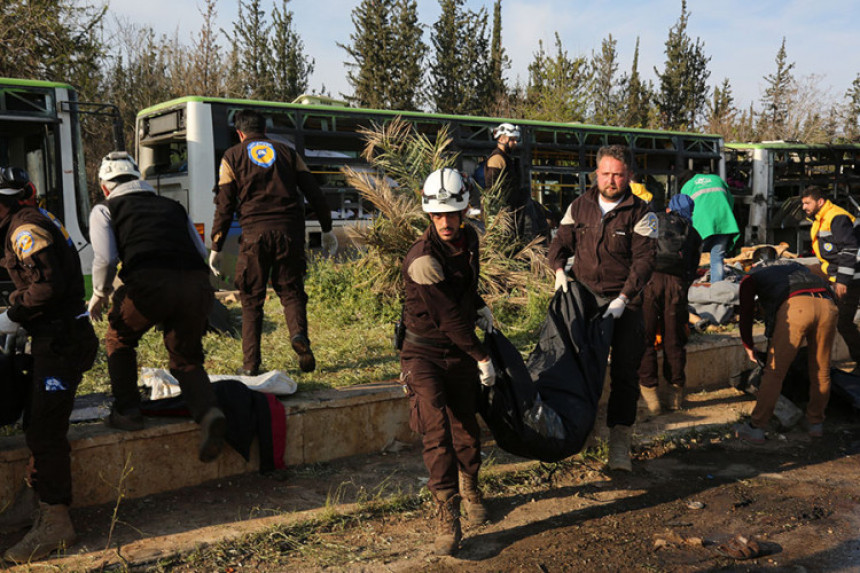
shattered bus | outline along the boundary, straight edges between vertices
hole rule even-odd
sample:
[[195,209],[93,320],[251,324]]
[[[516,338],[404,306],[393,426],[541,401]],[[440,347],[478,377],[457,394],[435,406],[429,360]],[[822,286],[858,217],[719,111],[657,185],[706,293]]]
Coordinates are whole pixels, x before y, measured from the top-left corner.
[[726,180],[735,198],[735,214],[743,234],[743,244],[775,244],[787,242],[791,251],[804,254],[812,248],[809,233],[810,224],[800,208],[800,194],[808,185],[817,185],[827,192],[831,200],[855,215],[860,215],[860,205],[856,199],[860,194],[860,144],[806,144],[795,142],[776,141],[759,143],[729,143],[724,146]]
[[[720,136],[589,125],[351,108],[329,100],[325,106],[318,103],[283,103],[190,96],[161,103],[138,113],[136,124],[136,155],[144,178],[162,195],[173,198],[184,205],[207,242],[214,211],[213,197],[221,158],[226,149],[239,142],[231,120],[238,109],[255,109],[267,118],[267,134],[297,149],[316,176],[332,210],[334,229],[343,245],[346,241],[344,230],[373,216],[370,208],[355,189],[348,186],[340,168],[347,165],[358,170],[370,168],[360,155],[365,143],[359,131],[401,117],[432,140],[442,126],[448,126],[452,150],[458,152],[458,168],[471,173],[496,145],[491,132],[502,121],[516,121],[523,135],[514,157],[521,164],[522,185],[529,185],[536,200],[551,209],[563,210],[569,202],[588,187],[598,148],[608,144],[626,144],[633,150],[637,169],[659,208],[676,189],[675,174],[684,169],[723,174]],[[313,248],[320,244],[321,231],[312,212],[307,213],[307,244]],[[235,239],[229,239],[224,252],[235,253]],[[230,236],[239,235],[236,222]]]

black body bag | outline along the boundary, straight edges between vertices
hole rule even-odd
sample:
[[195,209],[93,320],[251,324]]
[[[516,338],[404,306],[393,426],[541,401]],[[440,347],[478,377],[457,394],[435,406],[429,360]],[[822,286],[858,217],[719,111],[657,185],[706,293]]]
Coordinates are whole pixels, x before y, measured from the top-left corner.
[[487,335],[485,340],[497,372],[496,384],[492,387],[482,389],[479,411],[492,433],[499,447],[517,456],[549,462],[559,461],[580,451],[594,425],[600,397],[602,392],[613,327],[613,318],[602,319],[603,308],[585,287],[571,282],[568,293],[558,290],[550,302],[547,317],[541,328],[538,343],[526,362],[511,342],[497,330]]

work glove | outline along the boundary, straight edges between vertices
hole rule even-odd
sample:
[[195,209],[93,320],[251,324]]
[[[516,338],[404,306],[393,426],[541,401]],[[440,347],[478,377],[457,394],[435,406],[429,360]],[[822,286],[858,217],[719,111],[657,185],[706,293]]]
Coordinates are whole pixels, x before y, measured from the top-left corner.
[[494,386],[496,379],[496,373],[491,359],[487,358],[486,360],[477,362],[480,373],[479,375],[481,384],[486,387],[490,387]]
[[490,308],[487,305],[477,311],[478,317],[476,321],[477,326],[482,330],[488,333],[493,333],[493,326],[494,318]]
[[88,311],[92,320],[101,321],[103,312],[108,305],[109,297],[94,293],[88,303]]
[[624,311],[627,303],[625,299],[619,296],[611,301],[606,311],[603,316],[604,319],[611,316],[614,320],[620,318]]
[[20,326],[17,322],[11,320],[8,316],[8,311],[1,313],[0,316],[0,334],[13,334],[17,332]]
[[562,289],[564,293],[568,292],[568,279],[567,275],[563,269],[556,269],[554,290]]
[[330,256],[334,256],[336,254],[338,247],[338,241],[333,231],[323,232],[321,239],[321,244],[324,250],[328,252]]
[[222,264],[223,256],[221,252],[211,251],[209,258],[209,266],[214,276],[219,278],[222,277],[221,264]]

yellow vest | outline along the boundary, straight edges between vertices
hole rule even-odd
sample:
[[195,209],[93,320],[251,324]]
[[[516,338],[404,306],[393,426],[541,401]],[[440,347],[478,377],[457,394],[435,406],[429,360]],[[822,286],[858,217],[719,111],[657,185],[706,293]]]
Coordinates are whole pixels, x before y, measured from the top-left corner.
[[629,186],[632,193],[647,203],[651,202],[653,198],[653,194],[649,192],[644,184],[630,181]]
[[835,282],[836,278],[836,273],[829,272],[829,268],[831,264],[836,262],[837,251],[830,240],[832,219],[837,216],[844,215],[850,218],[853,224],[855,218],[849,212],[828,200],[824,204],[816,215],[811,227],[810,233],[812,241],[812,247],[816,256],[821,262],[821,268],[828,277],[831,282]]

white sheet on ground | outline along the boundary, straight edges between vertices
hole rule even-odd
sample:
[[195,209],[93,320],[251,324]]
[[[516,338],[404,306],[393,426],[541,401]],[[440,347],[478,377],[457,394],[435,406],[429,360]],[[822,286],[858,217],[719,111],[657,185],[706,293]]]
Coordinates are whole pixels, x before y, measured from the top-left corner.
[[[222,380],[237,380],[254,390],[276,395],[287,395],[295,393],[297,389],[297,383],[282,371],[274,370],[255,376],[227,375],[209,375],[210,381],[214,382]],[[141,383],[150,388],[150,399],[159,399],[179,395],[181,391],[178,382],[168,370],[153,368],[141,368]]]

